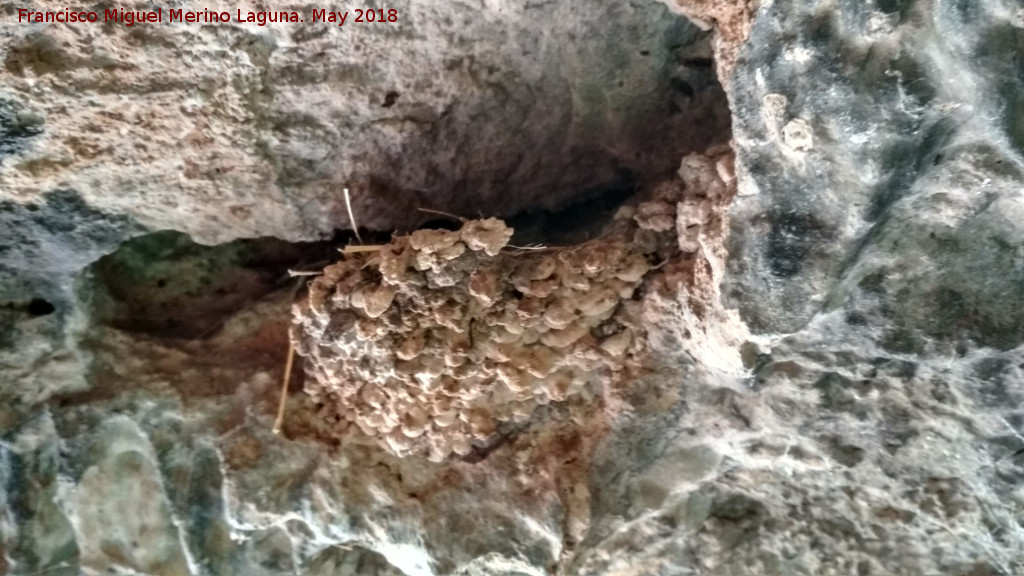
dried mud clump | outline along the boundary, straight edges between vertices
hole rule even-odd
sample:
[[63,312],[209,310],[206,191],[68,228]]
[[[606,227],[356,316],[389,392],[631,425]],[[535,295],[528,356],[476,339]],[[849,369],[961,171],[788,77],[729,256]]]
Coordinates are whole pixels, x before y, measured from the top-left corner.
[[690,238],[702,212],[687,204],[684,182],[660,188],[653,201],[619,211],[610,231],[598,239],[573,247],[530,250],[507,246],[513,231],[496,218],[468,221],[458,231],[422,230],[398,238],[376,251],[348,254],[311,283],[308,299],[296,306],[294,337],[298,352],[306,357],[307,391],[320,407],[320,416],[333,423],[335,433],[349,441],[371,441],[399,456],[417,454],[438,462],[452,454],[464,455],[496,433],[500,422],[527,422],[538,406],[601,390],[641,362],[646,343],[641,320],[641,289],[653,269],[698,244]]

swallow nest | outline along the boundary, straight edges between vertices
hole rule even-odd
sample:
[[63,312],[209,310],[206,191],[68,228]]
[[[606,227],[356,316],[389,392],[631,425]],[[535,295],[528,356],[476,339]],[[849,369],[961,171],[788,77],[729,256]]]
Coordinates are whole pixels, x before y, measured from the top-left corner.
[[[422,230],[395,239],[378,250],[347,255],[344,260],[328,267],[310,286],[308,299],[296,305],[293,335],[297,351],[306,358],[307,391],[338,437],[375,442],[398,456],[417,454],[438,462],[452,454],[464,455],[496,433],[499,422],[527,422],[537,407],[595,391],[638,364],[646,343],[640,315],[640,289],[652,267],[677,253],[697,250],[696,231],[709,215],[707,196],[687,197],[685,184],[677,182],[659,187],[654,201],[620,210],[608,235],[575,247],[528,250],[508,247],[513,230],[496,218],[468,221],[458,231]],[[710,160],[701,164],[702,174],[714,176],[715,164]]]

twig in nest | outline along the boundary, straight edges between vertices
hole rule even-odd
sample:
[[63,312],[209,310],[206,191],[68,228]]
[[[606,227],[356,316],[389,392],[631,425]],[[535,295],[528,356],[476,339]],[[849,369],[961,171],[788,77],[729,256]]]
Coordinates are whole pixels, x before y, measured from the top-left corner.
[[374,252],[379,251],[387,245],[357,245],[353,246],[348,246],[343,249],[338,250],[344,254],[360,253],[365,252]]
[[458,220],[463,223],[467,222],[467,219],[447,212],[425,208],[418,208],[417,210],[421,212],[439,215],[446,216]]
[[344,195],[347,209],[353,231],[356,237],[360,244],[364,243],[360,235],[358,230],[358,226],[355,220],[350,198],[349,192],[348,188],[344,188]]
[[[282,380],[282,385],[278,409],[273,428],[273,433],[278,436],[282,430],[287,398],[287,394],[294,360],[295,350],[294,343],[289,332],[288,337],[289,341],[285,371]],[[290,300],[294,302],[295,298],[305,282],[301,281],[296,283],[291,292],[291,296]]]
[[283,380],[278,410],[273,429],[273,433],[278,436],[281,432],[284,418],[288,390],[294,357],[294,344],[289,336],[289,344],[286,365]]
[[550,247],[538,244],[536,245],[523,246],[507,245],[506,248],[517,250],[522,250],[527,251],[534,250],[532,251],[555,250],[560,248],[558,247]]
[[287,271],[290,277],[311,276],[317,276],[322,274],[322,270],[318,271],[306,271],[292,270],[290,269]]

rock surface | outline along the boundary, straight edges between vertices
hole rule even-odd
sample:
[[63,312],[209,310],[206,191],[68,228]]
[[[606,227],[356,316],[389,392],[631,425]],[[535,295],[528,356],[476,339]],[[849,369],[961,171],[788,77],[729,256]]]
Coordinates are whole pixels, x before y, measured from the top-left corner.
[[[211,11],[229,11],[232,24],[175,23],[17,24],[3,27],[0,102],[0,199],[29,204],[50,190],[72,189],[97,211],[124,216],[151,230],[176,229],[205,244],[258,235],[308,241],[350,226],[341,190],[351,188],[359,225],[379,230],[410,229],[429,219],[415,210],[421,207],[465,214],[504,217],[527,208],[552,207],[611,188],[629,187],[669,175],[683,153],[703,149],[728,134],[728,112],[711,68],[708,35],[650,1],[440,3],[400,0],[387,6],[396,12],[396,23],[357,23],[354,11],[345,25],[312,21],[317,3],[300,2],[278,8],[297,11],[305,23],[237,24],[236,11],[256,10],[259,3],[218,1],[203,5]],[[16,7],[43,11],[47,3],[29,2]],[[71,2],[68,9],[96,9],[91,3]],[[15,5],[8,5],[3,18],[16,18]]]
[[[167,231],[118,243],[154,227],[178,229],[206,242],[264,234],[308,239],[347,222],[338,203],[310,192],[304,212],[278,211],[281,181],[236,171],[226,183],[208,175],[186,196],[163,215],[127,192],[144,177],[100,154],[94,166],[112,179],[110,187],[58,184],[57,174],[87,182],[85,165],[52,163],[70,139],[91,133],[28,108],[28,77],[45,87],[38,103],[78,97],[46,91],[47,82],[75,82],[82,91],[119,77],[94,95],[98,102],[185,98],[183,79],[135,97],[123,79],[140,71],[116,66],[105,72],[95,42],[122,42],[121,60],[182,49],[138,29],[50,44],[20,27],[3,30],[5,72],[19,96],[0,103],[4,184],[0,236],[0,573],[14,574],[299,575],[896,575],[1011,576],[1024,573],[1024,138],[1022,126],[1024,11],[1014,0],[964,2],[764,0],[729,77],[736,170],[721,151],[684,157],[668,143],[691,146],[671,122],[647,124],[644,147],[671,149],[679,177],[643,188],[645,199],[674,197],[663,205],[636,207],[636,218],[677,238],[673,260],[648,272],[639,291],[646,345],[643,369],[626,381],[602,387],[582,412],[555,401],[465,455],[435,462],[337,438],[295,373],[282,436],[271,433],[287,346],[292,301],[286,267],[316,268],[329,246],[292,246],[265,239],[206,247]],[[568,43],[551,26],[530,28],[501,2],[473,11],[452,4],[465,26],[443,34],[475,34],[487,46],[545,36],[539,47],[564,56]],[[251,62],[260,44],[236,44],[237,29],[194,28],[193,62]],[[750,9],[748,2],[690,1],[678,5],[710,25]],[[251,120],[222,117],[212,130],[231,154]],[[624,8],[610,2],[588,12],[555,7],[569,27]],[[330,75],[308,79],[302,95],[335,90],[346,81]],[[558,95],[539,72],[514,81],[517,88]],[[438,190],[455,190],[470,177],[458,170],[437,173]],[[601,63],[612,75],[640,73],[631,59]],[[224,195],[253,200],[247,217],[233,213]],[[180,160],[185,153],[155,140],[149,153]],[[416,38],[382,38],[364,49],[388,50]],[[450,126],[463,137],[480,126],[459,115]],[[227,97],[243,89],[211,81],[211,94]],[[383,79],[424,78],[397,68],[381,72]],[[628,51],[621,38],[601,37],[607,51]],[[297,131],[287,146],[325,141]],[[437,159],[413,146],[402,154],[429,163]],[[359,202],[392,200],[356,187]],[[364,96],[392,88],[371,78]],[[660,169],[636,166],[651,185]],[[560,193],[587,195],[578,180]],[[517,207],[533,207],[538,196],[523,195]],[[464,167],[493,169],[475,156]],[[266,62],[284,53],[279,37]],[[483,190],[463,202],[492,201]]]
[[713,45],[718,76],[723,85],[729,87],[733,71],[741,48],[749,36],[758,4],[758,0],[662,0],[673,12],[681,14],[705,30],[714,29],[714,38]]

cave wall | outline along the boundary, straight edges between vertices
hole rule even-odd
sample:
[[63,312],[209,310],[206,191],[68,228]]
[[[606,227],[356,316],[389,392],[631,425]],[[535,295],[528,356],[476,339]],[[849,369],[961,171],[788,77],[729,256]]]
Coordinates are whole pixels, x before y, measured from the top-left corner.
[[[70,574],[126,570],[144,574],[786,575],[805,574],[1008,576],[1024,572],[1024,267],[1021,135],[1024,10],[1011,0],[832,0],[716,1],[679,0],[668,5],[716,35],[710,40],[655,2],[519,6],[418,8],[426,25],[396,34],[360,29],[362,50],[388,55],[372,66],[341,33],[296,40],[293,29],[198,28],[70,31],[5,27],[2,166],[0,352],[0,572]],[[486,450],[438,463],[334,439],[295,371],[283,435],[270,432],[288,344],[292,291],[275,285],[290,250],[258,243],[203,247],[178,234],[146,235],[99,261],[127,238],[169,227],[205,244],[263,235],[312,240],[348,223],[336,188],[351,181],[362,225],[385,228],[412,226],[421,200],[458,213],[486,206],[509,212],[591,195],[617,182],[620,167],[637,172],[643,190],[728,188],[693,238],[699,255],[665,262],[641,291],[648,355],[642,371],[563,414],[555,405]],[[119,138],[150,148],[132,150],[57,104],[62,100],[136,112],[170,101],[213,107],[205,125],[140,125]],[[714,92],[696,89],[713,51],[728,91],[735,166],[684,154],[731,136],[714,117],[687,130]],[[211,159],[214,149],[248,169],[182,179],[189,154]],[[641,213],[684,236],[687,204],[675,197]],[[178,332],[154,329],[144,316],[187,318],[190,309],[218,319]],[[285,66],[314,58],[301,44],[322,43],[332,67]],[[401,93],[387,111],[405,118],[395,125],[376,122],[389,89]],[[470,54],[495,64],[506,90],[471,65]],[[691,37],[694,51],[675,59],[666,37]],[[206,137],[207,152],[178,145],[186,128]],[[466,54],[461,67],[437,76],[433,60]],[[89,158],[75,141],[94,137],[107,145]],[[505,156],[510,124],[526,158]],[[617,101],[633,113],[654,107],[647,120],[629,124]],[[171,68],[167,75],[146,74],[141,57]],[[696,116],[665,114],[659,101],[673,105]],[[536,169],[536,180],[516,176],[517,167]],[[439,92],[417,97],[416,81]]]
[[[730,122],[712,68],[709,35],[657,4],[641,0],[618,2],[434,3],[404,0],[387,5],[396,12],[396,23],[354,23],[355,14],[343,25],[311,21],[317,5],[302,2],[279,8],[298,11],[306,22],[293,24],[199,23],[53,25],[24,23],[4,27],[0,124],[4,126],[1,199],[27,204],[52,191],[71,189],[97,210],[126,217],[150,230],[180,230],[202,243],[220,243],[243,237],[273,236],[289,240],[310,240],[350,226],[341,190],[350,187],[360,226],[381,230],[410,229],[425,220],[416,208],[505,217],[527,208],[552,207],[626,182],[670,174],[682,155],[724,139]],[[257,4],[216,2],[203,5],[212,11],[256,10]],[[31,2],[18,8],[42,10],[46,3]],[[70,9],[91,8],[78,1]]]

